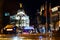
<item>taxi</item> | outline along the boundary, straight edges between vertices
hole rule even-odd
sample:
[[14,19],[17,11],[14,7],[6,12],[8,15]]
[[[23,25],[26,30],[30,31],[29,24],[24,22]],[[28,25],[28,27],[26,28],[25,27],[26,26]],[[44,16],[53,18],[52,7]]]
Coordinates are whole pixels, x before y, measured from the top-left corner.
[[16,31],[17,27],[13,25],[9,24],[10,25],[6,25],[3,29],[3,33],[8,33],[8,34],[12,33],[16,33]]

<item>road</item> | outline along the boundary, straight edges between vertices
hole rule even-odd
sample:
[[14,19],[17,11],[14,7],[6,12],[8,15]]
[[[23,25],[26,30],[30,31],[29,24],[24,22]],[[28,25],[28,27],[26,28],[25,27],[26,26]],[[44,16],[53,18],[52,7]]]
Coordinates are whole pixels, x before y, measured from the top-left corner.
[[55,40],[55,38],[53,36],[52,38],[39,35],[40,34],[15,34],[17,35],[13,34],[0,34],[0,40]]

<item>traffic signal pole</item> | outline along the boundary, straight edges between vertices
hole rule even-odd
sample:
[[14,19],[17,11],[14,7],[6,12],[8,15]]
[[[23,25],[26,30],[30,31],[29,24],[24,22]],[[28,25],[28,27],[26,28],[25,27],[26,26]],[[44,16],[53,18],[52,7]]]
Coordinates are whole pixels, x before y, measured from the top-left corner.
[[48,40],[47,36],[47,32],[48,28],[47,30],[48,25],[47,20],[47,1],[45,2],[44,11],[45,9],[44,15],[46,18],[46,40]]
[[[52,12],[51,7],[51,3],[49,3],[49,7],[50,19],[50,23],[51,25],[49,25],[51,29],[52,26],[51,27],[52,24]],[[49,30],[51,30],[49,36],[50,36],[50,40],[52,40],[52,29]]]

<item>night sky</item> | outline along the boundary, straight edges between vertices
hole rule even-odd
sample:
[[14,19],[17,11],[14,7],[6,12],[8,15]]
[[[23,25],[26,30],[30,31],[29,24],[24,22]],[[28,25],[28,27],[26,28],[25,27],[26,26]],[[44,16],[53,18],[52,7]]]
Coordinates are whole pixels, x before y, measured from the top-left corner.
[[17,10],[19,10],[20,9],[19,4],[19,3],[23,3],[23,8],[25,11],[27,15],[29,15],[31,20],[34,21],[36,17],[37,12],[38,11],[36,10],[41,8],[39,7],[47,1],[47,3],[50,3],[51,1],[52,7],[56,6],[60,4],[60,1],[58,0],[5,0],[4,3],[3,8],[3,12],[9,12],[11,15],[16,14]]
[[[4,2],[3,11],[7,11],[11,13],[16,13],[16,12],[19,8],[20,10],[19,3],[23,3],[23,8],[26,12],[28,15],[33,14],[35,14],[38,8],[39,9],[41,8],[39,7],[47,1],[45,0],[5,0]],[[55,5],[59,5],[60,1],[58,0],[47,0],[48,4],[50,1],[52,3],[52,7],[57,6]]]

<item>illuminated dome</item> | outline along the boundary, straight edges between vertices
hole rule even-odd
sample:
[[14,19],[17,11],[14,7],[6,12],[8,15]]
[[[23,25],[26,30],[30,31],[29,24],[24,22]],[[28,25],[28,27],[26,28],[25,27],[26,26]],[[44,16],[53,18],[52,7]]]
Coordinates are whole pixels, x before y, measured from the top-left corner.
[[18,10],[17,13],[17,15],[25,15],[25,14],[24,10]]

